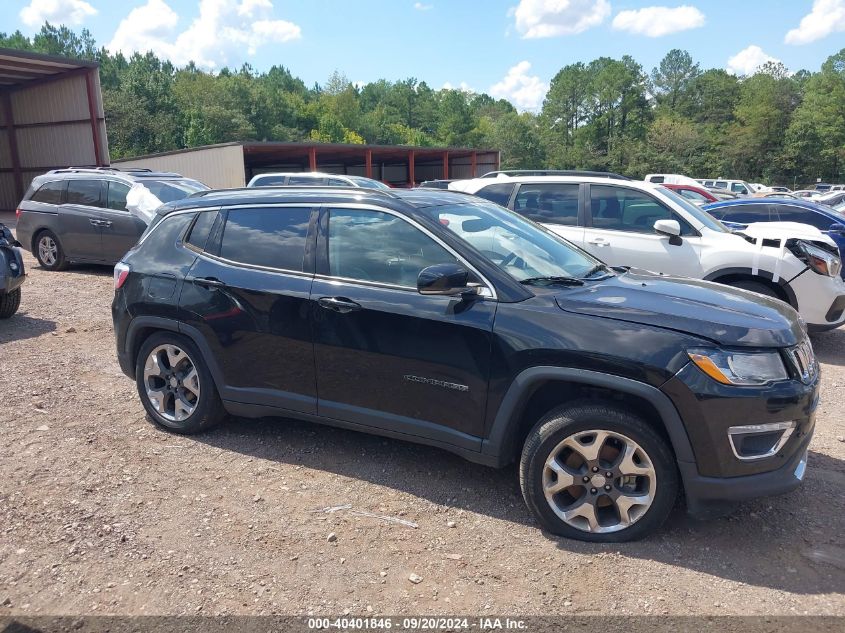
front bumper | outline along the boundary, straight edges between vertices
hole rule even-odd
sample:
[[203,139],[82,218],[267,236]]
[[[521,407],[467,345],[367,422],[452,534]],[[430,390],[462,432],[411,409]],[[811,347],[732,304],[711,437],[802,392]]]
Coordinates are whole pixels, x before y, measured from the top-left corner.
[[836,328],[845,323],[845,281],[840,276],[830,277],[818,274],[809,269],[788,282],[794,293],[797,304],[797,309],[808,325],[808,329],[812,331],[818,331]]
[[26,276],[23,259],[19,247],[7,246],[2,246],[0,249],[0,293],[11,293],[23,285]]

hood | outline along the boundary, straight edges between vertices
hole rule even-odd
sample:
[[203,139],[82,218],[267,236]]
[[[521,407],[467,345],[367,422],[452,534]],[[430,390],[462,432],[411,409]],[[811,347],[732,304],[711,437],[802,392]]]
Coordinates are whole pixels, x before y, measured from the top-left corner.
[[633,269],[614,278],[561,291],[556,294],[556,303],[564,311],[671,329],[705,338],[724,346],[783,347],[796,345],[806,337],[796,312],[786,303],[750,292],[700,280],[674,277]]
[[830,246],[836,246],[835,242],[827,235],[823,233],[816,227],[806,224],[791,222],[761,222],[750,224],[741,232],[755,239],[796,239],[826,244]]

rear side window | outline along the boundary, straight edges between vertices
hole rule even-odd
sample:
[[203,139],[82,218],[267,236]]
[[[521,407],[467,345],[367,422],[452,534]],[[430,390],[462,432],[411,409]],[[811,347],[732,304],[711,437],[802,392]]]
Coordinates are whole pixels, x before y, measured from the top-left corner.
[[48,204],[62,204],[66,187],[67,181],[54,181],[43,184],[32,196],[30,200],[37,202]]
[[104,182],[99,180],[69,180],[67,188],[67,204],[71,204],[98,207],[104,206],[102,203],[102,193]]
[[106,208],[125,211],[126,209],[126,198],[130,188],[127,184],[110,181],[108,185],[107,201]]
[[783,222],[796,222],[810,225],[823,231],[827,231],[835,221],[822,214],[809,209],[804,209],[789,205],[770,205],[773,209],[773,220],[778,218]]
[[328,185],[331,186],[340,186],[338,187],[352,186],[347,182],[343,180],[335,178],[329,178],[328,181]]
[[200,250],[204,250],[214,222],[217,217],[218,213],[215,209],[214,211],[207,211],[199,213],[190,231],[190,233],[186,242]]
[[537,222],[573,226],[578,224],[578,213],[579,185],[575,183],[567,184],[547,183],[545,184],[525,184],[521,186],[515,200],[514,209],[521,214]]
[[497,183],[485,187],[478,191],[475,195],[483,198],[502,206],[507,207],[514,188],[514,183]]
[[284,184],[285,176],[266,176],[256,179],[253,185],[257,187],[266,186],[278,186]]
[[246,264],[271,268],[302,272],[311,208],[258,207],[254,208],[233,209],[228,212],[220,247],[220,256],[229,260]]
[[720,219],[726,222],[731,222],[741,224],[749,224],[757,222],[762,222],[777,221],[777,217],[770,217],[770,207],[773,205],[765,204],[751,204],[747,205],[740,205],[714,210],[714,212],[720,212]]
[[325,178],[320,177],[300,176],[293,176],[293,175],[289,177],[288,184],[290,185],[309,186],[321,186],[325,184]]

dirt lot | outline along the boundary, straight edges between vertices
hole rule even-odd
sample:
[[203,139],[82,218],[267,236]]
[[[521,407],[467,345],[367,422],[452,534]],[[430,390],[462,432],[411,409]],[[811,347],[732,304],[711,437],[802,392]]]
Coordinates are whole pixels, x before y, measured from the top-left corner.
[[[845,614],[845,329],[817,337],[815,346],[824,366],[823,400],[804,487],[788,496],[745,504],[731,517],[700,524],[677,509],[661,533],[641,543],[604,547],[553,538],[539,531],[524,508],[513,468],[500,472],[471,464],[440,450],[287,420],[235,421],[208,435],[188,438],[162,432],[146,422],[132,382],[121,374],[116,361],[109,309],[112,293],[111,269],[79,266],[61,274],[41,271],[31,257],[20,314],[0,326],[0,387],[3,427],[0,449],[0,614],[336,614],[715,614]],[[314,510],[350,504],[353,509],[415,522],[417,529],[343,509],[329,513]],[[408,580],[412,573],[423,578],[417,585]]]

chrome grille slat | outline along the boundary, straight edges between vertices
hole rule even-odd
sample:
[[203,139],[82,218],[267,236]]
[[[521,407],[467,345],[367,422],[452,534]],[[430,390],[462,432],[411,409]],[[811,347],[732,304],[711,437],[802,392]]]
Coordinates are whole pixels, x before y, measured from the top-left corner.
[[808,384],[812,383],[818,372],[818,366],[811,343],[807,340],[786,351],[790,361],[803,383]]

